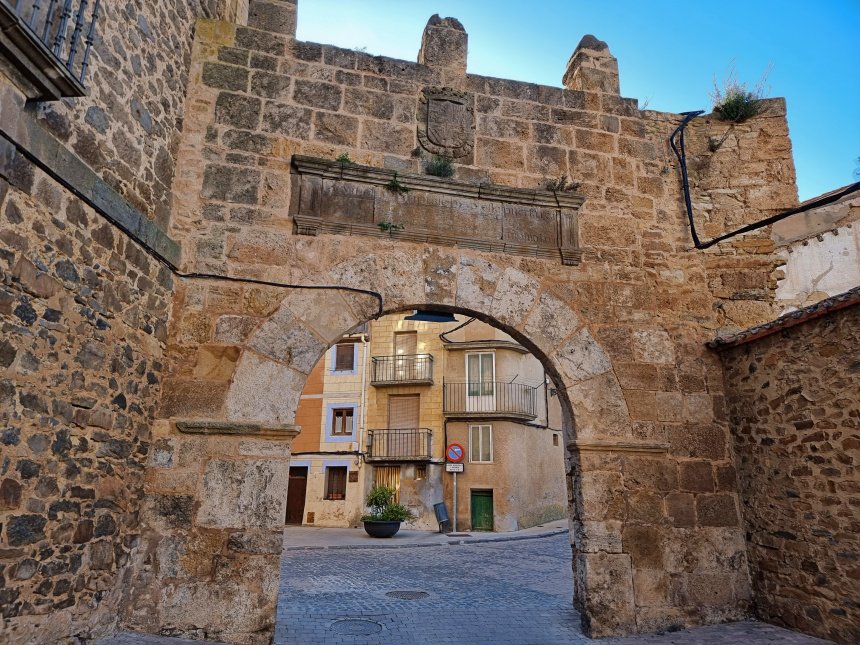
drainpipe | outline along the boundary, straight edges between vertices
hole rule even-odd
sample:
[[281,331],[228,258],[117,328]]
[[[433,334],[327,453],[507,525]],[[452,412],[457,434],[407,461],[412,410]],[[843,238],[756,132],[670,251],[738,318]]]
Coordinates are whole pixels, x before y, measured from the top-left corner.
[[360,422],[357,435],[358,443],[358,452],[361,456],[365,454],[363,439],[366,426],[366,417],[367,391],[366,387],[369,346],[366,335],[362,333],[361,337],[362,347],[362,364],[361,368],[362,372],[361,389],[361,407]]

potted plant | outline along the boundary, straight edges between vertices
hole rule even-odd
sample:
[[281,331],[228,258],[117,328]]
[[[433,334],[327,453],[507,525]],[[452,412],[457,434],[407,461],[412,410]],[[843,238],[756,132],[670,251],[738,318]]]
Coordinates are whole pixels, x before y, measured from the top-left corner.
[[389,538],[394,536],[399,530],[401,522],[414,519],[415,515],[407,508],[401,504],[393,502],[396,491],[392,488],[376,484],[367,495],[366,504],[369,508],[370,512],[361,517],[365,530],[371,537],[382,538]]

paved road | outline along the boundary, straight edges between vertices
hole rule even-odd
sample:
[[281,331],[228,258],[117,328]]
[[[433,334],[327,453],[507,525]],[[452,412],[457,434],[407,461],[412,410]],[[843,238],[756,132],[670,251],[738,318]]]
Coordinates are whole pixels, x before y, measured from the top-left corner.
[[[823,645],[824,641],[752,621],[652,636],[592,641],[581,634],[578,615],[571,605],[572,578],[567,534],[526,540],[462,545],[407,546],[394,548],[301,549],[284,551],[274,645],[434,645],[438,644],[477,645]],[[99,645],[184,645],[187,641],[130,634],[123,634],[101,641]],[[391,597],[390,592],[416,592],[413,599]]]

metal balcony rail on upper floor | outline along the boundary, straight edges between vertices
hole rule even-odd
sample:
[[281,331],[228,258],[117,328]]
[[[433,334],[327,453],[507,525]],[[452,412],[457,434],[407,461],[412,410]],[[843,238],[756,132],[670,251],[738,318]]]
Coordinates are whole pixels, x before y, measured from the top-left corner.
[[410,428],[406,429],[368,429],[367,450],[366,461],[430,461],[432,454],[432,430],[425,428]]
[[[101,0],[0,0],[0,26],[4,34],[4,49],[14,48],[18,51],[26,51],[26,55],[42,74],[61,85],[65,95],[83,95],[69,88],[69,83],[62,84],[57,76],[67,74],[67,78],[82,88],[86,85],[86,78],[90,63],[91,50],[96,38],[96,27],[100,16]],[[53,72],[43,69],[45,61],[53,58]]]
[[490,381],[480,382],[444,382],[444,414],[464,418],[490,417],[503,418],[507,417],[528,420],[536,418],[536,388],[525,384]]
[[371,384],[376,386],[387,385],[420,384],[433,384],[433,357],[429,354],[415,354],[413,355],[379,356],[372,358],[372,367]]

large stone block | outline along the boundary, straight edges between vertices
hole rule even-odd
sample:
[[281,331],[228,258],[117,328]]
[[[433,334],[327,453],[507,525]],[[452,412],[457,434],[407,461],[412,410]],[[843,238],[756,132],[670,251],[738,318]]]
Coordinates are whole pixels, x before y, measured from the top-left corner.
[[633,589],[633,572],[629,554],[618,554],[599,553],[595,554],[577,554],[574,558],[574,568],[575,578],[581,579],[584,587],[576,596],[577,605],[582,613],[582,623],[588,637],[597,638],[622,633],[629,633],[635,630],[635,603]]
[[282,364],[247,351],[240,358],[226,398],[226,418],[232,421],[250,421],[262,423],[289,424],[294,422],[296,408],[305,380],[305,375]]
[[283,461],[247,460],[234,461],[222,460],[211,460],[206,466],[202,483],[200,507],[195,520],[195,526],[218,528],[274,528],[282,525],[285,512],[288,480],[288,470]]

